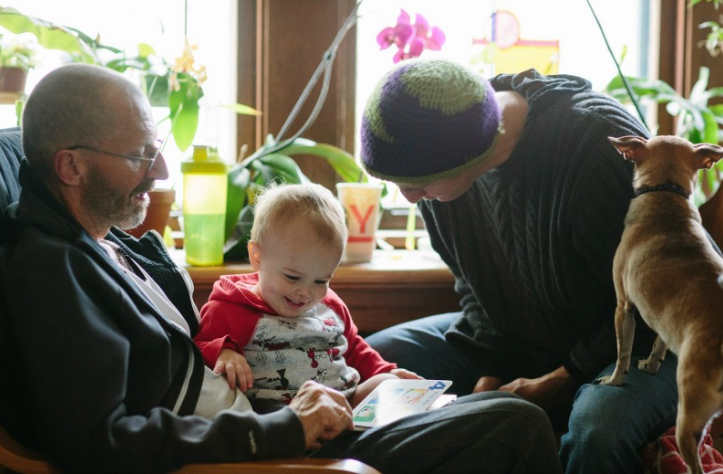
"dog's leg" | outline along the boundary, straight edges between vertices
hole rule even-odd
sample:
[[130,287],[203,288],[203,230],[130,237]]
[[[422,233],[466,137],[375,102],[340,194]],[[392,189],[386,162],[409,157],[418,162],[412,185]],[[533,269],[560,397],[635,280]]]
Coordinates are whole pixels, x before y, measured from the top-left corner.
[[700,383],[701,377],[710,376],[703,371],[694,369],[694,365],[701,360],[691,361],[691,353],[679,355],[677,374],[679,393],[678,411],[676,422],[676,440],[682,457],[692,474],[704,474],[699,456],[700,447],[707,424],[720,406],[721,395],[717,387],[708,387],[709,383]]
[[638,368],[650,374],[655,374],[664,360],[666,352],[668,348],[667,344],[663,341],[659,335],[655,339],[649,358],[638,361]]
[[700,448],[706,434],[708,425],[723,406],[723,392],[721,392],[721,368],[723,364],[723,348],[719,343],[717,349],[712,351],[699,347],[699,341],[686,340],[678,352],[677,383],[679,394],[678,411],[676,423],[676,439],[681,455],[693,474],[703,473],[699,458]]
[[635,307],[626,300],[618,301],[615,314],[615,325],[617,340],[617,346],[618,356],[613,375],[602,377],[598,380],[601,385],[622,385],[625,375],[629,370],[635,327],[634,311]]
[[701,432],[694,433],[684,429],[678,424],[676,430],[676,440],[682,457],[688,467],[688,472],[692,474],[705,474],[698,453],[700,442],[702,436]]

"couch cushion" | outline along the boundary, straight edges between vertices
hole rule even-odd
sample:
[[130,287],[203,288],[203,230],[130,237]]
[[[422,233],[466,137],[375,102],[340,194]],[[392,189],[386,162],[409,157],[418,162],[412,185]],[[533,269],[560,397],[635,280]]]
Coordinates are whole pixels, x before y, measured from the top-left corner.
[[6,207],[19,199],[20,191],[20,187],[18,176],[21,160],[23,155],[20,128],[11,128],[9,129],[0,129],[0,217],[4,215]]

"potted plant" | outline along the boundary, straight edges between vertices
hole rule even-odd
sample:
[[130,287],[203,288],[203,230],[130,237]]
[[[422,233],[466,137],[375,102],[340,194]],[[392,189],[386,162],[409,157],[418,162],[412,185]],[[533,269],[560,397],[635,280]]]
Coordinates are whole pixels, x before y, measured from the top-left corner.
[[247,245],[253,220],[253,207],[256,193],[272,182],[295,184],[309,181],[292,157],[299,155],[314,156],[325,159],[344,182],[366,182],[368,178],[355,159],[353,155],[333,145],[317,143],[308,139],[298,138],[279,143],[269,136],[266,143],[252,155],[231,167],[228,176],[228,193],[226,217],[226,239],[224,260],[247,260]]
[[[723,97],[723,87],[708,87],[709,69],[702,66],[699,73],[699,78],[687,98],[677,93],[674,88],[662,80],[634,77],[626,77],[630,89],[636,98],[666,105],[666,112],[677,118],[676,127],[676,134],[694,143],[719,143],[723,137],[720,128],[723,123],[723,105],[710,103],[715,99]],[[713,197],[723,181],[723,163],[719,162],[709,170],[700,170],[698,184],[694,193],[694,202],[699,207]],[[606,92],[624,104],[631,102],[630,95],[621,77],[617,76],[606,87]]]
[[27,37],[30,35],[0,35],[0,92],[6,92],[19,95],[24,93],[27,76],[29,70],[36,66],[35,58],[36,54],[36,45]]
[[198,128],[199,101],[203,96],[202,83],[205,79],[205,71],[193,61],[192,47],[186,43],[183,53],[174,65],[167,63],[149,44],[139,44],[135,54],[128,54],[118,48],[100,43],[99,39],[91,37],[76,28],[60,25],[38,18],[25,15],[10,7],[0,7],[0,26],[17,35],[30,34],[36,37],[39,46],[51,50],[57,50],[67,53],[71,61],[95,64],[110,68],[120,72],[135,70],[141,79],[141,85],[155,104],[169,107],[169,114],[167,118],[171,123],[171,135],[180,151],[186,151],[190,146]]

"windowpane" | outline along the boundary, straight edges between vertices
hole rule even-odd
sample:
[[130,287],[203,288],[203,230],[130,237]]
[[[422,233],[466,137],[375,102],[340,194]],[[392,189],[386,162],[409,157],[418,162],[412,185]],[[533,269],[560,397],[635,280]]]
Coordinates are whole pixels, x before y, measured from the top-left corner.
[[[515,72],[535,67],[542,73],[572,74],[588,78],[596,90],[601,90],[618,72],[587,1],[581,0],[364,0],[359,8],[360,18],[357,24],[357,131],[366,101],[377,82],[392,65],[396,46],[381,51],[375,37],[383,28],[396,25],[401,8],[408,12],[413,23],[417,14],[423,15],[430,26],[440,27],[447,37],[441,51],[424,50],[422,57],[444,57],[468,63],[486,77],[503,72]],[[658,73],[650,67],[656,64],[657,44],[651,44],[651,38],[657,38],[657,31],[650,31],[657,23],[657,0],[590,0],[609,42],[613,53],[618,60],[626,53],[622,65],[625,75],[654,76]]]
[[[183,53],[185,30],[190,44],[199,46],[193,52],[197,63],[206,66],[208,80],[203,84],[204,96],[200,103],[201,109],[195,142],[214,143],[218,145],[221,156],[229,162],[235,159],[235,115],[223,105],[235,103],[236,66],[235,51],[235,2],[231,0],[215,0],[211,2],[187,0],[188,24],[184,22],[185,6],[182,0],[126,0],[119,2],[76,0],[22,0],[16,4],[4,5],[17,9],[22,13],[64,26],[75,28],[92,37],[100,36],[101,43],[122,49],[133,55],[139,43],[147,43],[170,64]],[[26,90],[27,94],[42,77],[65,60],[60,52],[41,50],[40,65],[29,72]],[[180,192],[180,161],[191,153],[190,149],[183,153],[171,143],[163,152],[169,164],[170,179],[159,183],[159,187],[175,185]],[[0,109],[0,127],[14,126],[16,121],[14,107],[3,105]],[[164,137],[171,125],[167,120],[159,123],[159,136]],[[168,108],[153,108],[159,122],[168,115]],[[1,27],[0,32],[7,33]]]

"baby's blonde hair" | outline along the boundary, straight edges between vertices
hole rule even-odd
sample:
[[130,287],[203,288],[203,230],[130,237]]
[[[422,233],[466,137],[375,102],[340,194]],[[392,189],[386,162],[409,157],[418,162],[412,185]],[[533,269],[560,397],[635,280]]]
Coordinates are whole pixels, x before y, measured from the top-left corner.
[[291,222],[296,218],[302,216],[314,231],[321,244],[334,245],[343,250],[346,244],[348,233],[345,221],[345,215],[343,207],[330,190],[321,185],[313,183],[285,184],[279,185],[273,184],[266,188],[257,196],[254,208],[254,220],[249,238],[256,243],[261,243],[265,235],[269,232],[273,232],[273,226]]

